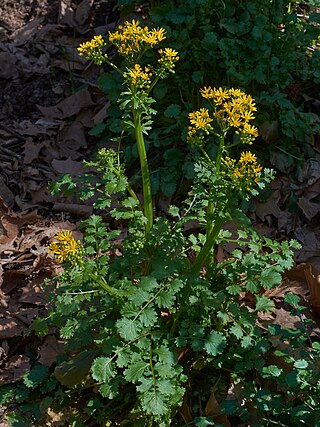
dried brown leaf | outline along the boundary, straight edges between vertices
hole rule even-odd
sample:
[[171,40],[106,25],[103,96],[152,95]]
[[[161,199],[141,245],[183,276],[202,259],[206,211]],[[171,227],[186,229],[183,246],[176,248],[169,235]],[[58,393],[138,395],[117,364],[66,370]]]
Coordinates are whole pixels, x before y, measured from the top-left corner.
[[57,119],[64,119],[72,116],[79,113],[81,109],[95,105],[96,104],[92,101],[90,92],[86,89],[85,89],[70,96],[62,101],[56,105],[51,107],[44,107],[37,104],[37,107],[45,117]]

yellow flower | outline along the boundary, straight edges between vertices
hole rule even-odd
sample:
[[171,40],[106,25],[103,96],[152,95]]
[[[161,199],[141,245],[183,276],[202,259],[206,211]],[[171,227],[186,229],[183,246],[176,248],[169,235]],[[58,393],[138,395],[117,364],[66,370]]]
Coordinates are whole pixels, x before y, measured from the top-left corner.
[[260,173],[262,170],[262,166],[257,163],[257,159],[255,155],[248,151],[241,153],[239,161],[237,163],[228,161],[225,158],[224,164],[231,169],[230,177],[235,179],[236,185],[243,189],[250,190],[255,183],[259,182],[260,178]]
[[200,89],[200,92],[202,96],[206,99],[210,99],[214,97],[214,93],[213,89],[209,86],[210,87],[205,87],[202,89]]
[[153,47],[165,39],[165,30],[161,28],[149,30],[147,26],[141,27],[139,21],[132,20],[132,22],[126,21],[123,26],[119,26],[117,30],[113,32],[109,32],[109,41],[117,47],[119,54],[125,57],[133,57],[137,59],[135,55],[143,54],[148,48]]
[[69,241],[73,239],[73,236],[71,231],[64,231],[62,232],[58,232],[56,236],[55,236],[57,240],[62,241],[68,242]]
[[213,127],[209,124],[214,120],[209,116],[209,112],[208,109],[202,108],[198,111],[196,111],[189,114],[190,122],[196,129],[200,129],[207,130],[211,129]]
[[252,140],[258,136],[258,132],[256,128],[248,123],[255,118],[253,112],[257,110],[253,98],[241,90],[233,88],[227,89],[221,87],[215,88],[209,86],[201,89],[200,90],[202,97],[210,101],[214,107],[213,117],[215,117],[222,130],[227,130],[231,127],[236,128],[236,132],[241,134],[241,140],[245,143],[252,144]]
[[129,69],[128,72],[124,73],[124,76],[127,81],[132,85],[141,88],[148,88],[151,82],[152,72],[150,72],[150,68],[148,67],[144,67],[144,70],[139,64],[135,64],[133,68]]
[[54,254],[57,259],[60,263],[67,261],[70,261],[76,263],[80,260],[83,253],[83,248],[80,241],[76,241],[70,231],[64,231],[62,232],[58,232],[55,238],[58,240],[49,244],[48,248],[50,253]]

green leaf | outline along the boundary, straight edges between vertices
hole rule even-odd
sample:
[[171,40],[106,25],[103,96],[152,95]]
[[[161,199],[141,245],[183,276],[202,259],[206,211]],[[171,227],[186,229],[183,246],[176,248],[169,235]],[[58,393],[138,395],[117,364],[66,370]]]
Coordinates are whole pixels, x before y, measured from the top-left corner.
[[274,302],[267,297],[263,295],[261,296],[256,296],[256,305],[255,309],[259,312],[259,311],[267,313],[272,312],[274,309]]
[[142,407],[144,411],[148,414],[156,416],[159,415],[164,415],[169,409],[162,394],[159,391],[152,389],[147,393],[143,394],[143,396],[141,400]]
[[7,413],[5,417],[5,419],[10,427],[30,427],[34,425],[32,422],[25,417],[17,413],[12,413],[14,412],[10,413]]
[[297,387],[299,384],[299,376],[298,372],[291,372],[287,374],[286,373],[285,380],[289,387]]
[[217,47],[218,37],[216,33],[211,31],[212,32],[206,32],[206,33],[201,43],[203,47],[204,48],[210,50],[213,48]]
[[140,381],[141,381],[140,386],[139,384],[136,388],[138,392],[144,393],[148,391],[153,387],[154,383],[152,378],[146,378],[142,377]]
[[34,388],[43,381],[47,378],[49,369],[44,365],[40,364],[36,364],[32,369],[31,371],[24,375],[23,380],[24,384],[29,388]]
[[109,358],[105,357],[100,357],[95,359],[93,363],[91,368],[92,374],[93,379],[94,379],[99,382],[107,383],[116,375],[116,371],[114,367],[114,363],[110,357]]
[[140,282],[138,286],[138,288],[144,290],[148,292],[150,292],[154,290],[159,287],[159,285],[156,278],[155,278],[151,276],[144,276],[146,277],[142,277]]
[[241,341],[241,347],[243,348],[247,348],[251,346],[252,344],[252,338],[249,336],[244,336]]
[[282,277],[280,273],[274,270],[276,269],[272,267],[271,268],[263,270],[260,276],[261,285],[265,288],[268,289],[273,287],[277,285],[281,282]]
[[198,417],[194,419],[193,423],[198,427],[204,427],[211,426],[215,426],[215,424],[213,420],[213,417]]
[[239,338],[238,339],[242,337],[243,336],[243,332],[241,327],[237,324],[233,325],[230,329],[230,333],[231,333],[237,337],[235,338]]
[[176,392],[176,387],[170,381],[166,379],[163,379],[157,382],[157,387],[160,393],[166,396],[171,396],[175,394]]
[[107,127],[107,125],[103,123],[99,123],[91,129],[88,133],[92,136],[97,136],[103,133],[103,132]]
[[192,80],[196,83],[200,83],[202,81],[203,75],[203,71],[196,71],[192,73]]
[[135,320],[131,319],[124,318],[117,321],[116,324],[118,331],[121,337],[125,339],[126,341],[130,341],[136,339],[139,335],[141,331],[142,327],[141,323],[136,319]]
[[204,347],[208,354],[215,356],[219,354],[223,353],[224,349],[226,346],[226,338],[221,334],[223,333],[212,331],[214,332],[211,332],[207,339],[205,341]]
[[279,377],[282,373],[283,370],[275,365],[270,365],[262,368],[262,376],[265,378],[274,378]]
[[294,307],[298,305],[299,305],[300,301],[300,297],[290,292],[286,294],[284,300],[287,304],[289,304]]
[[119,393],[119,392],[118,388],[120,384],[124,382],[123,378],[119,377],[115,377],[112,382],[105,383],[103,384],[99,387],[99,391],[102,396],[107,398],[110,399],[114,399]]
[[153,326],[156,322],[158,318],[158,316],[156,312],[153,307],[149,305],[149,306],[145,308],[142,312],[139,317],[139,319],[145,327],[149,327]]
[[149,363],[146,362],[142,360],[134,363],[129,366],[124,372],[125,379],[130,382],[135,383],[136,383],[141,380],[145,371],[149,366]]
[[181,111],[181,107],[179,105],[175,104],[172,104],[168,106],[164,112],[164,116],[170,118],[178,118],[179,115]]
[[177,360],[177,356],[175,352],[172,350],[164,346],[162,346],[160,347],[153,352],[158,355],[159,359],[160,362],[166,364],[175,364]]
[[165,290],[161,291],[156,300],[156,304],[161,308],[168,308],[172,306],[176,298],[176,297],[171,291],[167,289],[163,289]]
[[308,367],[308,363],[307,361],[303,359],[298,359],[300,360],[295,361],[294,366],[295,367],[298,369],[304,369]]
[[69,360],[63,362],[55,368],[54,374],[57,380],[62,384],[69,387],[73,387],[78,384],[79,384],[85,379],[89,372],[92,364],[92,362],[97,353],[97,350],[85,350]]

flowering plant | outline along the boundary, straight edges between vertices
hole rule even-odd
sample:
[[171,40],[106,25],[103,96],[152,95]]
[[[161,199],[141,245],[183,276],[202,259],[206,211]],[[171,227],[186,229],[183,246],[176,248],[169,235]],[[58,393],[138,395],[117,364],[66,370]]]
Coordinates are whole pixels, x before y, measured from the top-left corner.
[[[232,154],[238,146],[253,143],[258,131],[250,122],[254,119],[255,104],[252,98],[240,90],[206,87],[199,91],[209,106],[189,114],[188,142],[195,148],[195,180],[186,200],[181,206],[171,206],[167,217],[154,215],[148,161],[144,138],[152,123],[152,90],[158,81],[173,71],[179,54],[171,48],[158,49],[155,62],[144,64],[145,53],[165,40],[165,30],[142,27],[138,21],[131,21],[109,34],[109,41],[126,61],[124,71],[115,65],[104,51],[107,43],[100,35],[80,46],[79,52],[98,64],[106,62],[122,75],[124,88],[120,102],[124,114],[123,118],[134,130],[140,161],[143,197],[139,198],[125,173],[125,166],[119,160],[121,155],[113,150],[101,149],[95,162],[84,162],[90,169],[95,168],[101,179],[90,182],[90,171],[80,183],[79,193],[84,198],[91,197],[95,188],[102,196],[95,200],[95,208],[110,208],[113,200],[116,207],[109,212],[113,219],[126,221],[128,232],[126,237],[120,237],[122,231],[111,227],[95,214],[83,223],[84,243],[77,242],[68,231],[59,233],[48,248],[66,268],[54,282],[56,286],[52,295],[52,308],[47,319],[34,321],[34,328],[41,334],[44,325],[58,327],[66,349],[66,356],[55,369],[51,391],[64,398],[47,400],[47,410],[60,411],[59,403],[73,407],[80,399],[85,409],[72,412],[79,425],[106,425],[155,426],[210,425],[223,411],[223,401],[229,386],[234,383],[244,390],[242,400],[234,404],[238,416],[242,416],[255,399],[254,388],[259,386],[257,382],[250,383],[248,392],[246,377],[249,371],[261,369],[268,362],[265,357],[271,346],[257,323],[259,313],[273,311],[273,303],[263,292],[281,282],[281,273],[292,265],[293,249],[297,247],[295,241],[278,243],[261,236],[252,228],[250,220],[239,207],[239,202],[256,194],[272,177],[272,172],[259,165],[255,154],[243,150],[238,160]],[[237,247],[223,262],[216,262],[215,248],[227,242],[236,243]],[[213,397],[216,390],[222,396],[220,405],[215,413],[200,408]],[[62,189],[70,185],[70,179],[63,178],[55,187]],[[237,226],[236,237],[224,225],[233,221]],[[186,233],[189,222],[197,224],[195,233]],[[244,297],[249,292],[254,302],[248,306]],[[201,385],[198,378],[209,376]]]

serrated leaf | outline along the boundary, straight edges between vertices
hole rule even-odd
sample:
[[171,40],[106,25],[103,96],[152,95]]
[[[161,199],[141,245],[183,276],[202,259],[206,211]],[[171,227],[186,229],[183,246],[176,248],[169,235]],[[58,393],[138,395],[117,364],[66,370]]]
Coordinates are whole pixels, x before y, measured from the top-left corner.
[[116,375],[116,371],[114,365],[114,363],[110,357],[100,357],[96,359],[95,359],[93,363],[91,368],[92,374],[93,379],[94,379],[99,382],[107,383],[109,381]]
[[156,304],[161,308],[168,308],[172,306],[176,298],[174,294],[166,289],[163,289],[165,290],[161,291],[156,300]]
[[168,211],[169,214],[175,217],[180,217],[180,212],[179,214],[180,210],[179,207],[171,205],[170,204]]
[[224,312],[218,311],[217,316],[221,320],[223,324],[227,324],[229,320],[229,316],[228,313]]
[[307,361],[303,359],[298,359],[300,360],[295,361],[294,366],[295,367],[298,369],[304,369],[308,367],[308,363]]
[[139,384],[136,388],[138,392],[144,393],[151,389],[153,387],[154,383],[152,378],[146,378],[142,377],[140,381],[140,386]]
[[91,129],[88,133],[92,136],[97,136],[101,134],[107,127],[107,125],[103,123],[99,123]]
[[238,259],[241,259],[243,255],[243,252],[239,249],[234,249],[236,250],[232,251],[232,256]]
[[268,365],[270,366],[263,367],[262,370],[262,375],[264,378],[268,378],[279,377],[281,374],[283,370],[275,365]]
[[241,327],[237,324],[233,325],[230,329],[230,333],[237,337],[238,339],[242,337],[243,336],[243,332]]
[[175,394],[176,392],[176,387],[170,381],[165,379],[162,379],[157,382],[157,387],[159,391],[162,395],[171,396]]
[[280,273],[273,268],[263,270],[260,276],[261,285],[265,288],[269,289],[277,285],[281,282],[282,277]]
[[32,369],[31,371],[24,375],[23,379],[23,383],[29,388],[34,388],[48,377],[48,367],[44,365],[40,364],[36,364]]
[[225,289],[232,295],[239,295],[242,290],[241,286],[239,285],[234,284],[229,286]]
[[[143,305],[143,303],[147,302],[150,298],[150,293],[142,289],[138,289],[138,291],[134,294],[128,298],[133,302],[134,306],[136,306],[135,310],[135,314],[137,313],[138,309],[138,307]],[[121,311],[123,315],[127,316],[122,309]]]
[[118,389],[119,385],[123,382],[123,379],[121,377],[117,377],[111,382],[102,384],[99,388],[99,391],[102,396],[109,399],[114,399],[118,394],[119,393]]
[[212,332],[211,332],[207,339],[205,341],[204,347],[208,354],[215,356],[219,354],[222,354],[226,345],[226,339],[220,332],[216,332],[214,331]]
[[176,363],[177,359],[176,353],[174,352],[170,349],[164,346],[162,346],[160,347],[153,352],[158,355],[159,359],[159,362],[167,364],[172,364],[172,365]]
[[200,427],[204,427],[213,426],[215,425],[213,419],[213,417],[198,417],[196,418],[195,418],[193,422],[194,422],[195,426]]
[[151,276],[144,276],[146,277],[142,277],[140,282],[138,286],[139,288],[145,291],[150,292],[158,288],[159,286],[157,279]]
[[262,312],[269,313],[273,311],[275,307],[274,304],[274,302],[267,297],[263,295],[261,296],[256,296],[256,305],[255,307],[256,311],[260,311]]
[[158,318],[158,316],[156,312],[152,306],[147,306],[142,312],[139,317],[139,319],[145,327],[149,327],[153,326],[156,322]]
[[135,320],[131,319],[124,318],[117,321],[116,324],[119,333],[121,337],[128,341],[130,341],[136,339],[139,335],[142,329],[142,326],[140,322],[136,319]]
[[289,304],[294,307],[298,305],[299,305],[300,301],[300,297],[290,292],[286,294],[284,300],[287,304]]
[[152,389],[147,393],[143,394],[143,396],[141,400],[142,407],[144,411],[148,414],[156,416],[164,415],[169,409],[165,401],[165,400],[159,391],[155,390],[156,391],[151,391]]
[[146,362],[141,360],[136,362],[132,364],[124,371],[124,375],[127,381],[134,383],[136,383],[142,379],[145,370],[149,367],[149,363]]
[[252,344],[252,338],[250,336],[246,336],[241,339],[241,347],[243,348],[247,348],[251,346]]

